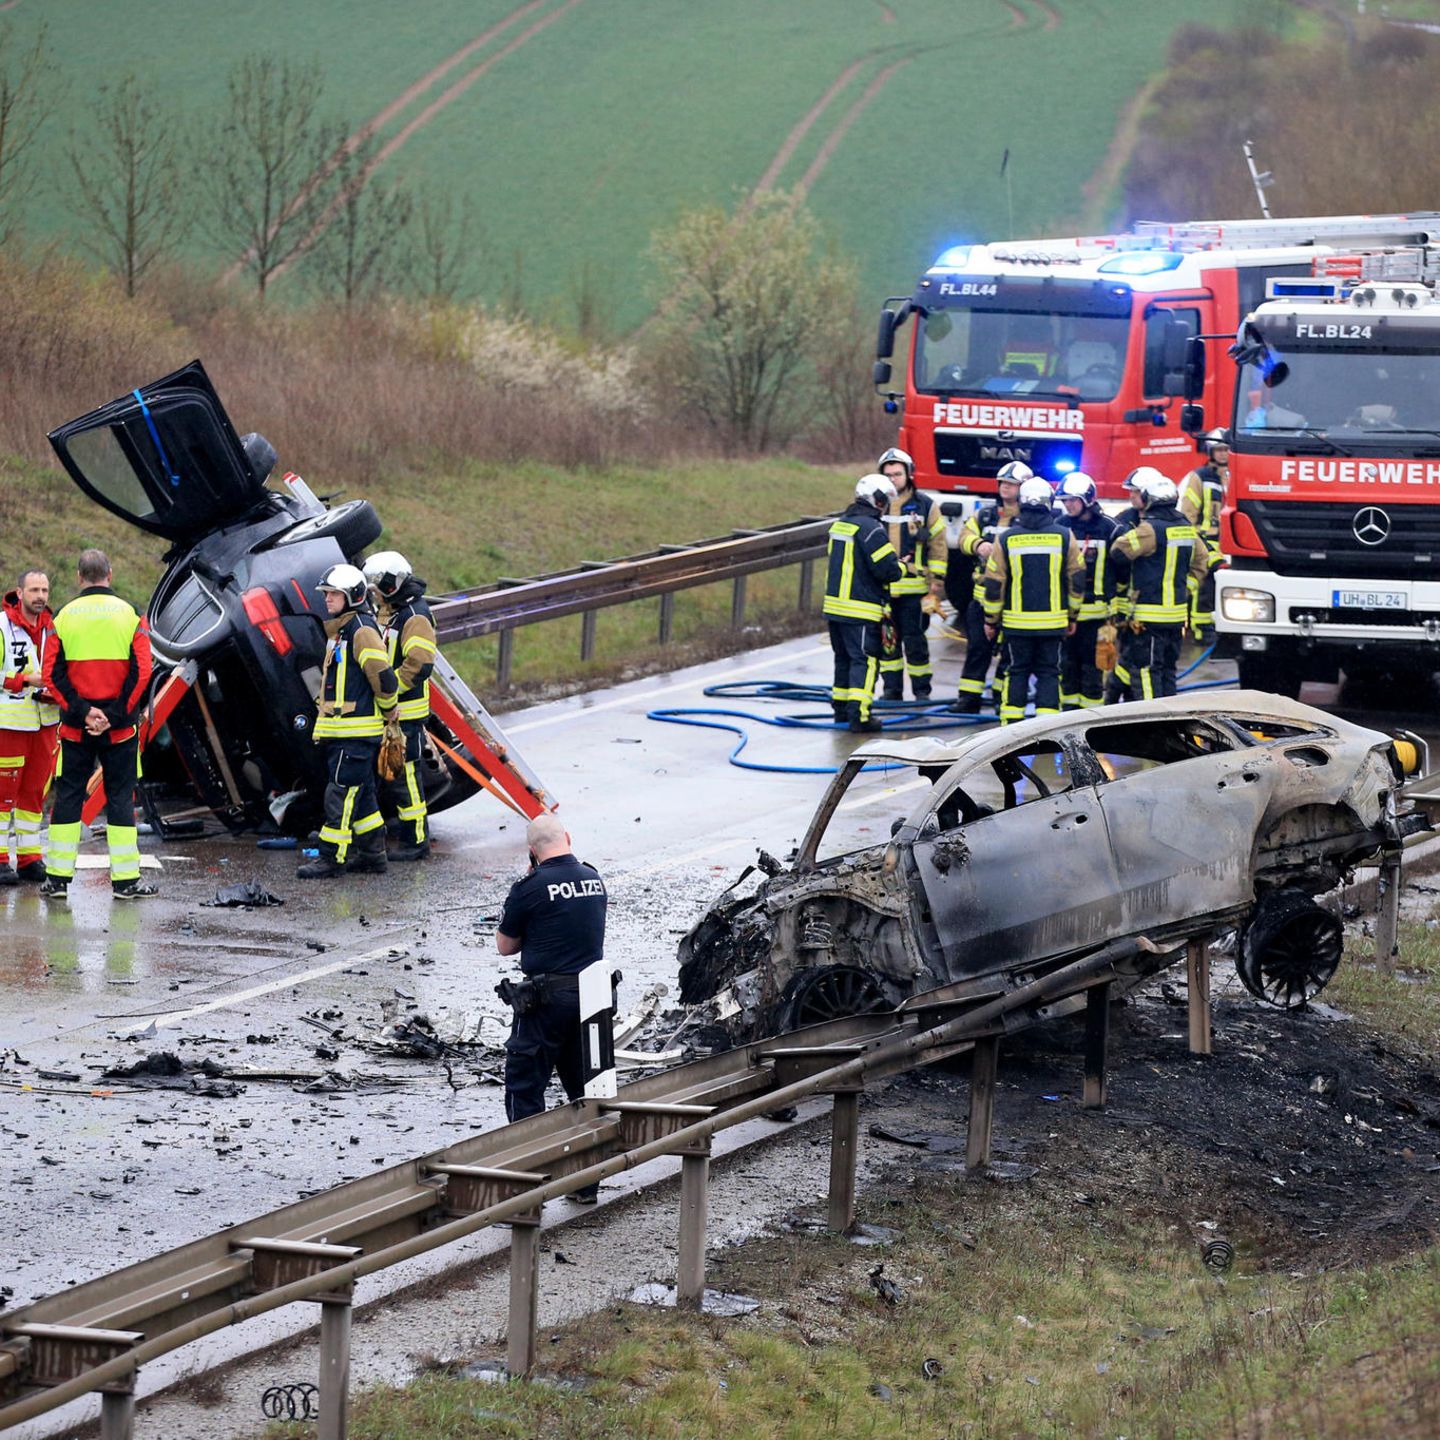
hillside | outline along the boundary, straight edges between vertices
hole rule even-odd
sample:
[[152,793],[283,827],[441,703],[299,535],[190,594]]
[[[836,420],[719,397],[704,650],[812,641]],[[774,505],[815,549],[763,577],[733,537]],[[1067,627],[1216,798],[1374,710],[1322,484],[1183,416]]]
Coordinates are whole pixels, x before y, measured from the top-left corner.
[[[939,248],[960,238],[1006,234],[1011,191],[1016,234],[1052,233],[1068,224],[1099,224],[1107,195],[1086,196],[1125,108],[1161,63],[1175,28],[1191,18],[1228,26],[1249,9],[1240,1],[1134,0],[834,0],[820,11],[804,0],[715,0],[704,5],[652,0],[414,0],[403,6],[372,0],[253,0],[242,6],[206,6],[203,27],[185,0],[12,0],[0,17],[22,46],[44,25],[57,74],[36,158],[45,182],[28,205],[30,231],[44,239],[75,225],[64,194],[71,131],[84,133],[97,88],[133,70],[157,100],[194,121],[223,105],[227,71],[236,60],[261,51],[322,64],[325,110],[355,129],[370,122],[390,152],[381,177],[474,199],[483,240],[469,265],[468,289],[485,300],[518,292],[530,308],[562,314],[587,285],[612,324],[628,329],[651,310],[646,252],[653,230],[698,201],[732,202],[763,184],[801,190],[844,249],[860,259],[863,294],[903,291]],[[1009,191],[998,168],[1010,150]]]

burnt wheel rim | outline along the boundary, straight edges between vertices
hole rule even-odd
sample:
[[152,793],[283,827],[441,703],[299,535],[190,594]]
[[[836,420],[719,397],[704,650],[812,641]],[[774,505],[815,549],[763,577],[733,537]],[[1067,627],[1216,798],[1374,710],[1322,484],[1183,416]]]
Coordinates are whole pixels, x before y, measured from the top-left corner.
[[872,1013],[888,1008],[884,994],[877,980],[865,971],[851,966],[836,966],[813,971],[799,978],[791,994],[787,1007],[790,1028],[798,1028],[856,1015]]
[[1319,994],[1334,975],[1341,959],[1342,943],[1335,917],[1318,908],[1313,911],[1293,916],[1264,936],[1257,955],[1249,945],[1242,979],[1252,991],[1270,1003],[1282,1008],[1299,1008]]

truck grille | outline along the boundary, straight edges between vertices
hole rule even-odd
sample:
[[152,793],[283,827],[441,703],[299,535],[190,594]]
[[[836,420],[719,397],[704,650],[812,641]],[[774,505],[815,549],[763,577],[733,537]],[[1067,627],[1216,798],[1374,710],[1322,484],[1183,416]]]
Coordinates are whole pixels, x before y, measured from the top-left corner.
[[988,435],[935,433],[936,471],[943,476],[993,478],[1001,467],[1012,460],[1021,461],[1046,478],[1055,479],[1066,473],[1056,469],[1057,463],[1065,461],[1072,470],[1081,464],[1082,443],[1076,438],[1054,439],[1020,436],[1007,441]]
[[[1440,578],[1440,505],[1351,502],[1301,502],[1242,500],[1236,508],[1252,520],[1275,572],[1282,575],[1430,579]],[[1388,524],[1388,534],[1379,544],[1362,544],[1355,531],[1357,516],[1366,509],[1381,512],[1381,525]]]
[[1289,619],[1292,624],[1297,624],[1307,617],[1318,626],[1332,625],[1359,626],[1382,628],[1413,628],[1421,632],[1428,624],[1440,628],[1440,612],[1419,612],[1407,609],[1367,609],[1348,607],[1322,607],[1298,605],[1289,607]]

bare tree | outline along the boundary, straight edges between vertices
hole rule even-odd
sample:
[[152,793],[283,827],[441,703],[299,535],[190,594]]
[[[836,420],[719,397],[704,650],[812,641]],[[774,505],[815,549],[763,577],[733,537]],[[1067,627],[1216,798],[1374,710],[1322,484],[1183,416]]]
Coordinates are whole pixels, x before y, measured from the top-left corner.
[[299,64],[264,55],[241,60],[229,73],[227,110],[202,146],[200,180],[205,202],[198,208],[202,223],[214,242],[229,250],[244,249],[239,266],[253,275],[262,299],[274,274],[312,242],[314,229],[332,197],[341,133],[338,127],[323,124],[317,112],[323,81],[318,63]]
[[67,156],[77,187],[64,198],[84,225],[79,242],[123,279],[127,295],[132,297],[151,265],[172,253],[185,235],[189,213],[183,202],[176,122],[149,100],[140,81],[132,73],[112,88],[102,89],[92,134],[82,140],[73,133]]
[[411,195],[397,186],[384,187],[374,178],[378,142],[372,137],[345,151],[335,166],[333,178],[336,194],[321,221],[323,225],[306,260],[313,280],[322,291],[342,300],[346,308],[387,286],[404,263],[403,241],[415,207]]
[[820,341],[815,322],[816,298],[854,295],[853,267],[832,256],[817,252],[818,228],[814,219],[789,196],[775,190],[756,197],[750,208],[731,217],[716,206],[687,211],[671,228],[657,234],[651,246],[663,286],[664,304],[651,332],[648,359],[657,386],[672,392],[683,407],[702,416],[732,450],[762,450],[783,442],[807,420]]
[[431,191],[423,192],[415,208],[411,251],[406,268],[410,288],[424,299],[437,304],[453,300],[459,291],[464,274],[484,248],[475,219],[474,205],[468,196],[457,204],[451,191]]
[[11,26],[0,26],[0,247],[12,239],[19,225],[19,212],[33,185],[30,151],[55,99],[52,67],[46,52],[46,32],[43,27],[28,50],[17,44]]

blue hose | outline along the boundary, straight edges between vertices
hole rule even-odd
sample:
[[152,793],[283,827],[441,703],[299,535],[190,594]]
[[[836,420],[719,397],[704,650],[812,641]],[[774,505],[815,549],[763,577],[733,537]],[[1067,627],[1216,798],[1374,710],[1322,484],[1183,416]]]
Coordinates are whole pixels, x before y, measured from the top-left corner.
[[[834,775],[839,767],[766,764],[739,758],[749,742],[749,732],[731,720],[794,730],[825,731],[845,730],[845,725],[832,719],[830,687],[787,680],[729,681],[704,688],[706,698],[770,701],[826,707],[817,714],[785,714],[774,716],[717,707],[667,707],[648,711],[645,718],[662,723],[725,731],[739,737],[726,759],[737,768],[763,773]],[[876,699],[871,711],[885,730],[902,730],[909,733],[995,724],[993,717],[953,713],[948,703],[929,700],[896,701]],[[1230,687],[1236,680],[1197,682],[1176,687],[1181,692]],[[1176,677],[1182,680],[1206,662],[1215,649],[1213,643]],[[876,773],[904,767],[882,764],[865,768]]]

